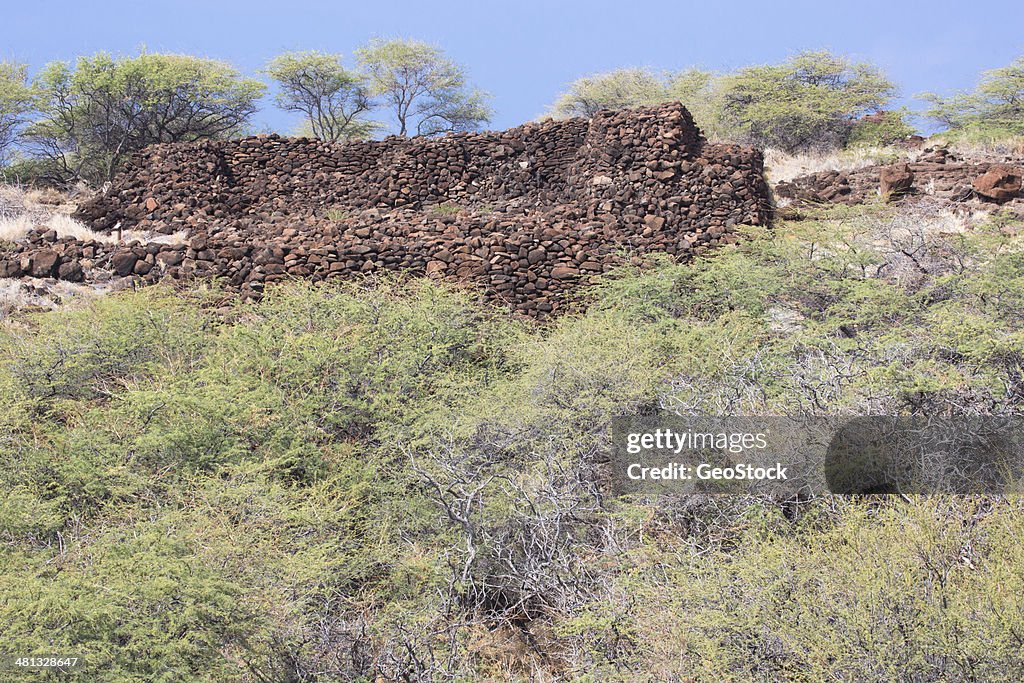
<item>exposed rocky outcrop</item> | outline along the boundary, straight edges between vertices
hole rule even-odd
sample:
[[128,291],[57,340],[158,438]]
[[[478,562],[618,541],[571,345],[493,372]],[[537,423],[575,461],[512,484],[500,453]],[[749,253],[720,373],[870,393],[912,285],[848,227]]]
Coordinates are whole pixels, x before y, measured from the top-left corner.
[[88,280],[104,273],[138,278],[142,282],[217,276],[247,296],[257,296],[267,283],[291,277],[322,279],[386,270],[399,270],[472,283],[488,298],[506,302],[522,314],[538,316],[564,309],[578,285],[618,265],[657,252],[683,259],[731,240],[740,224],[764,224],[769,218],[770,200],[759,151],[744,147],[707,144],[684,107],[674,104],[654,108],[601,112],[592,118],[529,124],[503,132],[449,135],[441,138],[399,138],[335,145],[314,140],[259,136],[241,140],[153,146],[136,155],[108,191],[83,204],[75,216],[97,231],[133,230],[185,234],[184,244],[103,244],[36,234],[0,256],[0,277],[33,273]]
[[795,178],[791,181],[778,183],[774,189],[777,197],[805,204],[859,204],[880,196],[891,199],[917,194],[926,195],[957,202],[974,199],[984,202],[1024,202],[1021,192],[1021,176],[1024,160],[1013,160],[1009,163],[993,163],[989,161],[971,161],[960,158],[944,149],[937,149],[928,153],[911,162],[888,165],[869,166],[851,171],[824,171]]

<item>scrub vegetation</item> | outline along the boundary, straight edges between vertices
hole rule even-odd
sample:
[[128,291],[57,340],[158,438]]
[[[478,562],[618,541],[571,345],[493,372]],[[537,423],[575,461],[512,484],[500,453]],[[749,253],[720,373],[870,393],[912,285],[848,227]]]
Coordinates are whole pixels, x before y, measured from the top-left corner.
[[806,500],[706,496],[612,497],[602,474],[613,417],[661,406],[692,414],[1019,414],[1024,404],[1024,255],[1019,222],[997,212],[962,217],[942,210],[879,205],[816,212],[749,233],[745,241],[690,264],[658,262],[612,274],[587,293],[586,309],[538,327],[428,280],[371,278],[346,284],[277,286],[258,303],[241,303],[210,285],[182,292],[156,287],[92,299],[45,313],[16,313],[0,326],[0,621],[6,652],[79,654],[86,666],[63,678],[94,681],[328,681],[425,680],[622,681],[1019,680],[1024,669],[1024,514],[1018,497],[823,497]]

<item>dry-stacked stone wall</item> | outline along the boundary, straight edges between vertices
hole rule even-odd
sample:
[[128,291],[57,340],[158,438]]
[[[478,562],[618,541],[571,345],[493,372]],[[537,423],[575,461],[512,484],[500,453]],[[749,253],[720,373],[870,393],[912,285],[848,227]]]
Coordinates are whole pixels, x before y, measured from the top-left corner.
[[765,223],[771,204],[759,152],[745,147],[707,144],[684,107],[674,104],[653,108],[600,112],[592,118],[533,123],[498,133],[461,133],[438,138],[398,138],[336,145],[314,140],[259,136],[239,140],[153,146],[136,155],[111,188],[82,205],[75,216],[99,232],[144,231],[185,236],[182,244],[115,244],[78,241],[36,232],[0,261],[0,276],[32,275],[87,280],[99,273],[136,277],[142,281],[217,276],[247,296],[258,295],[268,283],[292,277],[323,279],[378,271],[399,270],[471,283],[489,298],[505,302],[521,313],[536,316],[564,309],[578,285],[620,264],[660,252],[682,259],[731,240],[738,225]]

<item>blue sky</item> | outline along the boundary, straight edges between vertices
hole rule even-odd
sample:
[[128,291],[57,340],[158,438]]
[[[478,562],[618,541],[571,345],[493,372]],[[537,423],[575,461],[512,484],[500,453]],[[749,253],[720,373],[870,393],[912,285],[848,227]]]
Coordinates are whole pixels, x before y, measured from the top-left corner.
[[[351,52],[372,37],[403,36],[435,42],[468,68],[474,83],[492,94],[496,115],[491,128],[507,128],[536,117],[576,77],[621,66],[644,66],[677,70],[691,65],[725,71],[748,64],[777,62],[802,49],[825,48],[879,64],[908,96],[927,90],[943,93],[973,86],[980,71],[1001,66],[1024,54],[1024,6],[1018,1],[990,0],[982,5],[948,1],[917,3],[869,0],[772,2],[606,1],[569,2],[526,0],[508,3],[374,0],[354,3],[325,1],[201,1],[106,0],[102,2],[51,0],[37,4],[12,0],[0,0],[0,58],[14,58],[38,68],[45,62],[104,50],[132,55],[143,44],[150,50],[188,53],[228,60],[247,73],[255,73],[271,57],[291,48],[341,52],[352,66]],[[267,103],[257,117],[257,126],[289,131],[297,122]]]

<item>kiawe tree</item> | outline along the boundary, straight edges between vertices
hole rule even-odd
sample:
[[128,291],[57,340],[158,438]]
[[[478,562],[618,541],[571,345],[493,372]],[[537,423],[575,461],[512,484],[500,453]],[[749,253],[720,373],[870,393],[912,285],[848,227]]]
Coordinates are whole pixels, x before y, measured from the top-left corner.
[[668,97],[666,84],[663,78],[647,69],[635,68],[621,68],[610,72],[582,77],[571,83],[567,91],[558,97],[551,110],[556,119],[581,116],[590,117],[601,109],[615,109],[645,106],[666,101]]
[[[555,117],[591,116],[599,110],[643,106],[678,101],[688,108],[703,131],[711,137],[736,140],[793,151],[811,148],[832,148],[846,145],[858,129],[857,122],[866,115],[880,113],[895,94],[895,88],[879,69],[867,63],[855,63],[844,57],[820,51],[801,53],[781,64],[748,67],[733,73],[719,76],[698,68],[660,74],[648,69],[625,68],[577,79],[550,109]],[[906,131],[903,112],[888,112],[885,131]]]
[[976,89],[970,93],[957,93],[947,98],[929,92],[918,96],[933,105],[926,113],[928,117],[941,123],[954,132],[976,132],[990,136],[1013,135],[1024,135],[1024,57],[1020,57],[1008,66],[984,72]]
[[393,114],[398,135],[432,135],[447,132],[474,130],[490,120],[492,113],[485,93],[469,85],[465,69],[446,56],[440,48],[416,40],[391,39],[373,41],[356,52],[360,64],[367,76],[371,94]]
[[363,116],[372,108],[366,76],[343,67],[340,55],[308,51],[285,53],[273,59],[266,67],[266,73],[278,84],[279,92],[275,98],[278,106],[287,111],[302,113],[306,125],[314,137],[332,142],[365,137],[378,125]]
[[0,164],[4,163],[20,129],[27,122],[36,102],[36,91],[28,84],[26,65],[8,61],[0,61]]
[[595,74],[578,79],[570,84],[567,90],[559,96],[550,108],[550,113],[556,118],[567,118],[576,116],[591,117],[601,109],[616,109],[656,105],[667,102],[680,102],[686,106],[704,132],[718,135],[720,126],[714,100],[714,89],[715,77],[711,72],[697,68],[691,68],[680,71],[659,73],[647,68],[621,68],[605,73]]
[[748,67],[721,78],[717,86],[723,123],[737,135],[757,145],[776,147],[789,152],[818,148],[842,148],[847,142],[859,118],[882,111],[895,95],[896,88],[877,67],[823,51],[802,52],[781,64]]
[[224,62],[183,55],[145,53],[136,57],[114,57],[103,52],[94,56],[80,58],[74,66],[64,62],[49,63],[35,81],[41,94],[41,117],[26,129],[26,137],[50,163],[55,174],[64,179],[80,178],[94,182],[110,180],[132,153],[151,144],[225,138],[243,131],[266,87],[257,80],[243,78],[234,68]]

